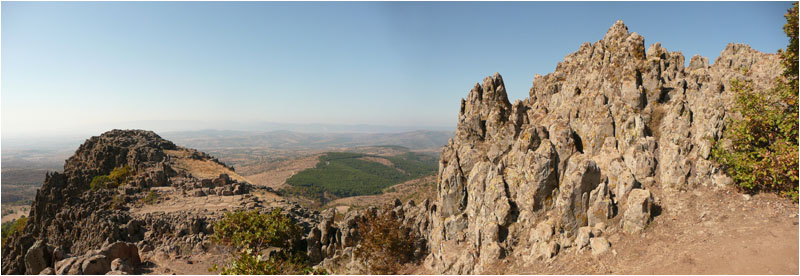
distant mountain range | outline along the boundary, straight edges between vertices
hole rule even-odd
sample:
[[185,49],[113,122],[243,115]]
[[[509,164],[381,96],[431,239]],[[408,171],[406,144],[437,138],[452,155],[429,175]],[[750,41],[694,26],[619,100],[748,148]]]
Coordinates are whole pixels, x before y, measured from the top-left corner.
[[201,130],[197,131],[165,132],[160,135],[165,138],[173,141],[178,144],[200,149],[263,147],[278,149],[319,149],[346,148],[363,146],[394,145],[406,147],[413,150],[426,149],[438,149],[445,145],[454,132],[448,131],[440,131],[422,130],[394,133],[370,133],[348,132],[341,133],[323,132],[298,132],[285,130],[261,132],[216,130]]

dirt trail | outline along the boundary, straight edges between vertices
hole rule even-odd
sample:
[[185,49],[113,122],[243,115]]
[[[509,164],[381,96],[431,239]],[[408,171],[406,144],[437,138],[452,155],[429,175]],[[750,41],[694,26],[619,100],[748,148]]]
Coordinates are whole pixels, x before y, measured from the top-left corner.
[[255,174],[244,176],[254,184],[259,185],[266,186],[277,190],[282,188],[286,185],[285,181],[295,174],[306,169],[314,167],[318,161],[319,155],[315,155],[293,160],[283,161],[274,166],[274,168]]
[[[659,216],[655,217],[652,224],[640,235],[629,235],[618,232],[605,233],[612,245],[613,252],[597,258],[592,257],[590,250],[575,252],[574,248],[567,249],[550,262],[539,262],[531,266],[523,267],[512,265],[499,266],[503,271],[492,271],[497,273],[550,274],[793,274],[798,275],[798,206],[789,200],[768,194],[757,195],[749,199],[730,189],[718,190],[699,188],[691,192],[682,192],[668,202],[662,202],[664,208]],[[506,264],[514,263],[511,259]]]
[[[800,262],[798,219],[798,205],[790,200],[770,194],[761,194],[749,198],[731,189],[725,188],[718,190],[701,187],[689,192],[682,192],[660,203],[664,208],[643,233],[638,235],[631,235],[615,231],[610,226],[604,235],[612,244],[612,252],[598,257],[593,257],[590,249],[578,250],[571,248],[564,249],[553,259],[525,265],[518,256],[527,252],[514,252],[508,257],[498,262],[488,274],[740,274],[798,274]],[[403,269],[404,274],[430,274],[433,273],[420,265]],[[619,217],[612,222],[619,223]]]

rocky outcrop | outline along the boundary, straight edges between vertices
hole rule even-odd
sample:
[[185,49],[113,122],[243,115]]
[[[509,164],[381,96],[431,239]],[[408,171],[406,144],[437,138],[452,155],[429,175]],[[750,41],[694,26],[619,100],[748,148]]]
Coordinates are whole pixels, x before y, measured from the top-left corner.
[[[250,193],[256,191],[269,194],[270,190],[254,186],[246,182],[229,167],[204,153],[180,147],[150,131],[136,130],[113,130],[87,140],[66,162],[63,173],[56,172],[48,174],[32,205],[30,217],[23,232],[10,236],[3,245],[2,270],[3,274],[36,274],[40,273],[77,274],[133,273],[140,264],[140,255],[173,258],[177,256],[205,252],[212,247],[213,222],[223,216],[226,211],[254,209],[268,211],[278,207],[307,230],[318,223],[317,214],[285,200],[266,203]],[[199,196],[230,197],[237,196],[237,203],[220,210],[195,209],[179,210],[157,210],[143,211],[148,204],[156,204],[167,199],[175,201],[173,206],[188,204],[198,190],[203,194]],[[92,189],[89,185],[95,176],[109,175],[115,168],[129,167],[133,173],[116,188]],[[192,166],[198,166],[205,177],[192,175]],[[207,167],[220,172],[211,177]]]
[[475,85],[461,104],[456,134],[443,149],[440,163],[437,200],[432,204],[428,241],[430,252],[425,265],[439,273],[480,273],[493,263],[508,256],[515,256],[523,260],[546,259],[570,250],[590,247],[595,255],[603,255],[611,245],[602,237],[605,227],[621,228],[626,233],[640,233],[651,220],[656,207],[653,195],[665,197],[677,190],[700,185],[719,185],[726,177],[708,160],[712,143],[720,138],[726,118],[731,116],[732,97],[730,79],[753,79],[755,87],[765,87],[781,72],[777,56],[758,52],[745,45],[730,43],[711,66],[706,58],[695,55],[686,67],[681,52],[669,52],[658,43],[646,47],[643,36],[629,31],[620,20],[612,26],[602,40],[585,44],[558,64],[554,73],[535,77],[528,98],[510,104],[501,75],[496,74]]
[[365,220],[367,213],[377,214],[381,208],[388,208],[392,218],[400,221],[413,232],[418,239],[410,241],[416,249],[414,259],[423,259],[427,253],[426,235],[430,216],[430,201],[426,201],[418,205],[412,200],[404,204],[396,199],[393,205],[386,207],[372,207],[361,210],[348,212],[338,223],[333,222],[336,215],[335,209],[329,209],[321,213],[320,223],[308,233],[306,240],[308,248],[308,254],[313,263],[320,263],[316,266],[337,274],[352,273],[363,273],[367,271],[362,260],[354,258],[354,252],[361,238],[358,225]]

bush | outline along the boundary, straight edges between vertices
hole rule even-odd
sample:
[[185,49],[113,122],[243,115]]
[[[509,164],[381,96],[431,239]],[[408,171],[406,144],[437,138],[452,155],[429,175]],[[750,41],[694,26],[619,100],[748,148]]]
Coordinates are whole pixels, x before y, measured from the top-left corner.
[[144,204],[153,204],[157,202],[160,197],[157,193],[151,190],[146,194],[148,195],[141,199]]
[[[310,266],[310,262],[305,252],[305,247],[302,243],[302,229],[288,217],[282,214],[280,209],[276,209],[269,213],[261,213],[255,210],[246,212],[241,211],[232,213],[226,213],[225,217],[214,224],[214,234],[211,238],[219,243],[232,246],[236,252],[230,264],[220,269],[215,265],[210,269],[226,275],[239,274],[303,274],[314,272]],[[278,247],[278,251],[269,255],[265,253],[269,247]]]
[[2,231],[1,229],[2,237],[2,244],[5,244],[7,238],[17,232],[22,232],[27,222],[28,218],[24,216],[21,218],[4,223],[2,223]]
[[779,51],[784,68],[784,74],[775,81],[774,87],[768,91],[754,91],[751,81],[732,80],[732,89],[736,96],[734,110],[743,116],[740,120],[731,121],[724,133],[724,139],[715,145],[712,152],[714,159],[721,164],[725,172],[730,175],[741,189],[750,193],[762,191],[777,192],[797,200],[798,196],[798,46],[797,34],[798,24],[797,2],[786,14],[787,24],[783,27],[790,41],[785,51]]
[[417,239],[415,232],[411,229],[402,224],[402,221],[395,217],[390,208],[386,207],[382,211],[372,212],[367,212],[363,220],[358,221],[358,227],[361,238],[358,246],[354,252],[355,257],[363,262],[367,269],[366,274],[396,274],[403,264],[414,261],[414,253],[416,248],[414,243]]
[[112,184],[112,182],[108,175],[103,175],[99,176],[94,176],[90,184],[90,187],[92,190],[105,189],[109,188]]
[[94,176],[90,184],[90,188],[93,190],[115,188],[121,185],[124,185],[128,178],[133,175],[133,171],[131,167],[126,165],[127,166],[119,167],[114,169],[107,175]]
[[114,194],[111,201],[110,202],[109,209],[114,210],[122,210],[125,204],[125,197],[117,194]]

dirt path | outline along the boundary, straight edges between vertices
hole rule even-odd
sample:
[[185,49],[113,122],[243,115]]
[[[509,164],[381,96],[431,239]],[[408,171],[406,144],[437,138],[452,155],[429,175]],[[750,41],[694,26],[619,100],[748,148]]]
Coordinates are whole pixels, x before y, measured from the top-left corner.
[[529,266],[515,264],[513,257],[500,263],[497,270],[488,273],[527,274],[793,274],[798,275],[798,206],[789,200],[768,194],[758,195],[748,199],[732,190],[717,191],[707,188],[699,188],[691,192],[683,192],[668,202],[662,202],[664,208],[642,235],[628,235],[617,232],[605,233],[612,245],[613,252],[595,259],[588,249],[578,253],[571,247],[549,262],[541,261]]
[[270,187],[277,190],[284,186],[286,180],[295,174],[306,169],[314,167],[318,161],[319,154],[298,159],[280,162],[271,169],[255,174],[244,176],[254,184]]
[[[761,194],[749,198],[728,188],[718,190],[702,187],[689,192],[683,192],[660,204],[665,207],[642,234],[632,235],[611,231],[603,234],[611,243],[612,252],[598,257],[593,257],[590,250],[577,251],[574,247],[563,250],[555,258],[528,264],[523,263],[517,255],[527,252],[515,252],[505,259],[499,260],[487,274],[739,274],[798,274],[800,262],[798,216],[798,205],[790,200],[770,194]],[[402,274],[433,274],[422,266],[410,266],[403,269]],[[612,223],[620,223],[618,218]]]

